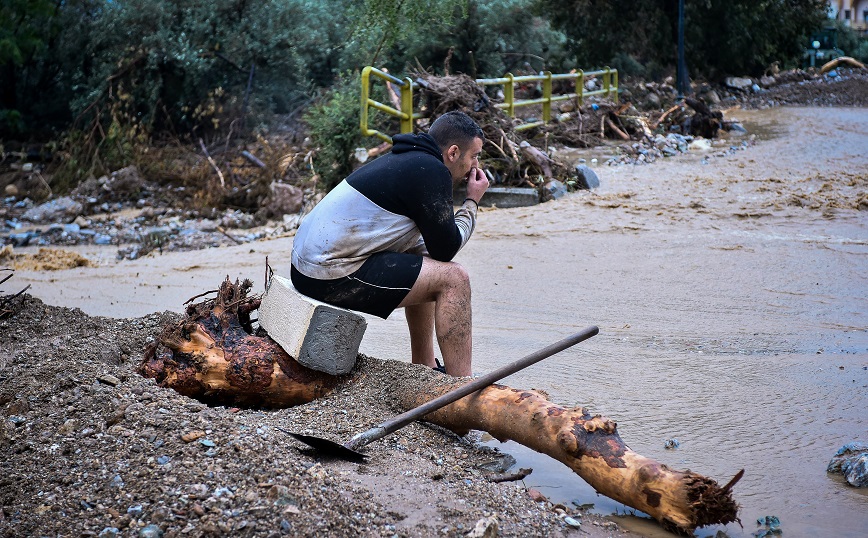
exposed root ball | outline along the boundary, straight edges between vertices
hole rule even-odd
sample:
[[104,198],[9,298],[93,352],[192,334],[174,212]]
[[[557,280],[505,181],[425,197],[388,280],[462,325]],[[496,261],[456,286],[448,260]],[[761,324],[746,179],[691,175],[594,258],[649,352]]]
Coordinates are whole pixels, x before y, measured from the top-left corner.
[[242,283],[233,283],[227,278],[220,287],[216,298],[188,306],[185,320],[168,326],[146,350],[144,358],[137,370],[143,376],[156,379],[160,386],[172,388],[180,393],[209,404],[282,408],[309,402],[326,394],[336,385],[339,378],[301,366],[270,338],[253,335],[250,313],[259,306],[260,300],[246,296],[252,284],[247,279]]

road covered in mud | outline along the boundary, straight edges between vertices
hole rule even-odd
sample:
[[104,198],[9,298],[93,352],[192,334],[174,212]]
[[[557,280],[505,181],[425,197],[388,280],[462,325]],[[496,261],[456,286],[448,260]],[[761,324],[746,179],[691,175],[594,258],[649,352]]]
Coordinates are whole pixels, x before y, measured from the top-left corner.
[[[601,326],[601,335],[504,381],[512,387],[543,389],[554,403],[584,407],[617,421],[621,437],[634,450],[678,469],[690,469],[724,483],[742,468],[746,474],[734,489],[743,525],[701,529],[697,535],[751,536],[758,518],[777,516],[786,535],[863,536],[868,529],[868,495],[824,471],[832,455],[843,444],[868,438],[868,215],[868,110],[861,108],[777,108],[727,111],[757,137],[717,140],[711,148],[644,165],[605,166],[611,147],[562,153],[561,158],[596,160],[601,186],[534,207],[482,210],[475,236],[456,259],[471,272],[474,297],[474,371],[489,371],[592,323]],[[120,383],[125,392],[107,413],[130,401],[142,418],[130,418],[113,427],[70,424],[66,436],[87,440],[89,450],[103,450],[104,438],[139,440],[140,450],[114,458],[101,454],[113,467],[92,463],[91,478],[76,476],[81,485],[98,476],[102,490],[81,486],[77,491],[108,491],[77,500],[94,510],[106,502],[106,527],[141,510],[161,514],[155,525],[185,529],[169,498],[187,495],[189,521],[212,525],[266,524],[257,507],[282,502],[282,515],[270,523],[312,533],[324,518],[338,530],[419,535],[434,529],[458,536],[503,505],[505,535],[573,533],[560,517],[521,516],[526,506],[511,498],[518,489],[483,495],[463,473],[462,461],[485,459],[454,440],[425,441],[431,430],[414,426],[376,454],[408,473],[402,490],[384,462],[367,471],[304,468],[314,462],[279,459],[294,471],[281,483],[276,473],[242,468],[207,455],[201,475],[187,468],[200,457],[171,437],[201,429],[217,449],[235,455],[284,443],[272,429],[276,417],[191,405],[132,376]],[[291,236],[249,244],[119,261],[111,248],[92,246],[75,250],[93,264],[55,272],[18,270],[13,282],[48,304],[76,308],[93,317],[81,322],[94,334],[108,334],[105,360],[77,366],[77,383],[65,389],[98,401],[106,383],[88,383],[116,359],[128,366],[165,317],[148,315],[166,310],[181,312],[183,300],[215,287],[225,276],[250,278],[261,291],[266,255],[279,274],[287,272]],[[607,514],[630,511],[594,493],[580,478],[514,444],[486,443],[514,454],[519,466],[536,468],[523,484],[541,491],[556,505]],[[30,334],[22,326],[0,355],[0,375],[12,380],[28,373],[27,391],[49,381],[32,370],[49,358],[22,365],[23,355],[64,350],[81,346],[57,333],[40,349],[41,328],[35,322]],[[371,318],[361,351],[375,358],[408,361],[410,354],[401,312],[386,321]],[[369,421],[344,393],[290,418],[346,433]],[[36,480],[38,461],[75,454],[71,443],[41,441],[34,426],[31,450],[41,458],[21,456],[4,491]],[[314,515],[313,486],[334,487],[351,501],[349,512],[334,503]],[[73,413],[74,399],[69,395],[31,403],[32,412]],[[442,483],[431,491],[436,506],[399,504],[410,488]],[[619,526],[647,536],[667,536],[640,515],[617,519]],[[47,487],[28,509],[53,514],[61,503]],[[135,479],[175,478],[165,488],[142,488],[129,498]],[[379,397],[374,389],[360,391],[359,404],[373,404]],[[415,443],[422,443],[425,468],[410,456]],[[234,489],[228,480],[246,473],[257,477]],[[131,334],[124,337],[124,319],[140,317]],[[394,509],[375,504],[378,497],[403,507]],[[300,488],[296,500],[279,486]],[[477,494],[486,501],[456,503]],[[341,476],[353,476],[351,490]],[[446,482],[423,480],[437,474]],[[116,474],[124,484],[111,486]]]
[[[721,157],[722,149],[653,165],[605,169],[602,189],[537,209],[483,214],[482,240],[472,246],[471,274],[475,275],[476,349],[495,362],[510,350],[542,344],[548,336],[591,321],[601,326],[601,335],[585,346],[589,354],[562,354],[513,383],[546,389],[554,400],[570,405],[588,405],[617,421],[622,435],[633,450],[722,479],[745,467],[746,475],[736,489],[746,529],[731,525],[725,531],[731,536],[750,536],[759,517],[778,516],[785,531],[801,535],[860,536],[867,530],[866,491],[852,488],[824,470],[839,446],[868,437],[868,301],[864,292],[868,278],[868,132],[865,109],[772,109],[758,112],[731,111],[762,139],[750,148]],[[555,470],[536,484],[554,496],[574,497],[578,491]],[[586,491],[603,511],[625,510]],[[666,449],[667,440],[679,440],[678,448]]]

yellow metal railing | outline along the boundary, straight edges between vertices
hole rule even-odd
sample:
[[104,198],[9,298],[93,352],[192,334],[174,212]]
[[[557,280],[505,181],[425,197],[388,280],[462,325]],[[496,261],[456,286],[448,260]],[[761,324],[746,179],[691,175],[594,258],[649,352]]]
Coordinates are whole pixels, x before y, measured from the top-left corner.
[[[513,76],[510,72],[501,78],[477,79],[476,83],[483,86],[500,85],[504,87],[504,102],[493,105],[504,110],[511,117],[515,117],[515,109],[522,106],[542,105],[542,120],[518,125],[514,130],[519,131],[544,125],[551,120],[551,104],[555,102],[576,99],[581,107],[586,97],[604,95],[616,102],[618,101],[618,71],[607,67],[601,70],[585,72],[581,70],[575,73],[553,74],[547,71],[540,75]],[[370,66],[366,66],[362,72],[361,119],[360,124],[362,133],[367,136],[376,136],[390,143],[392,138],[387,134],[368,128],[369,108],[372,107],[400,119],[400,133],[409,133],[413,131],[413,121],[423,116],[413,111],[412,91],[416,85],[409,77],[402,80]],[[370,98],[370,79],[372,75],[395,84],[400,90],[401,111]],[[542,82],[542,97],[535,99],[515,100],[515,85],[525,82]],[[552,82],[557,80],[574,80],[576,90],[572,93],[552,95]],[[597,76],[602,78],[602,90],[585,91],[585,79]]]
[[[504,85],[504,102],[493,105],[504,110],[511,117],[515,117],[515,108],[525,106],[542,104],[542,120],[523,124],[515,127],[516,131],[526,130],[546,124],[551,120],[551,103],[575,99],[582,105],[586,97],[597,95],[605,95],[617,103],[618,97],[618,75],[617,70],[606,68],[602,70],[587,72],[580,70],[576,73],[556,74],[547,71],[540,75],[514,76],[510,73],[501,78],[485,79],[476,79],[477,84],[484,85]],[[536,99],[520,100],[515,100],[514,92],[515,84],[525,82],[542,82],[542,97]],[[552,82],[557,80],[573,80],[575,84],[575,93],[552,95]],[[586,91],[584,87],[585,78],[595,76],[602,76],[603,88],[599,90]]]
[[[368,66],[363,69],[361,81],[362,88],[361,97],[361,118],[360,125],[363,134],[367,136],[376,136],[391,143],[392,137],[380,131],[368,128],[369,107],[372,107],[400,119],[400,133],[409,133],[413,131],[413,120],[421,118],[421,113],[414,113],[412,90],[415,85],[410,78],[399,79],[381,70]],[[371,74],[375,76],[398,86],[400,93],[400,99],[401,111],[370,98],[370,80]]]

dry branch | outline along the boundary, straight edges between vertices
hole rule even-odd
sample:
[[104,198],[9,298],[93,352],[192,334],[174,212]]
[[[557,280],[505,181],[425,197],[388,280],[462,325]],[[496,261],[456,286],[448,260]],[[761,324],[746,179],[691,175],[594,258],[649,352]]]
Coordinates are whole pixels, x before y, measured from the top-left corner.
[[628,135],[622,130],[609,118],[605,117],[606,124],[610,129],[612,131],[616,134],[623,140],[628,141],[630,140],[630,136]]
[[249,152],[245,150],[246,151],[241,151],[241,155],[249,161],[258,167],[263,169],[267,167],[265,163],[264,163],[258,158]]
[[216,172],[220,180],[221,187],[225,188],[225,180],[222,172],[219,168],[216,163],[211,156],[204,144],[203,140],[199,137],[199,143],[204,155],[212,167]]
[[681,104],[678,104],[665,111],[651,126],[652,129],[656,129],[658,125],[659,125],[673,112],[681,108]]
[[[14,294],[6,296],[0,296],[0,319],[4,319],[13,315],[23,306],[25,299],[22,298],[24,294],[31,286],[29,283],[28,285],[18,292]],[[14,274],[11,269],[5,268],[0,268],[0,271],[8,271],[11,273],[1,280],[0,279],[0,284],[4,283],[8,280],[11,279]]]

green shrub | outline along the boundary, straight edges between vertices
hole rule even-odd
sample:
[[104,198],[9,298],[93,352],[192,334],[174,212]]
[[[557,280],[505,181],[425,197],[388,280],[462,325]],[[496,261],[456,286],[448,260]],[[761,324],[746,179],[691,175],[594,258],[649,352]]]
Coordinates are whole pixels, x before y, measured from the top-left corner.
[[[304,119],[309,128],[310,136],[316,148],[316,152],[313,160],[314,170],[319,176],[318,187],[327,191],[335,186],[353,170],[355,161],[353,155],[355,148],[378,142],[378,139],[363,136],[360,127],[360,74],[356,72],[345,72],[338,80],[305,115]],[[379,116],[372,109],[369,118],[369,126],[373,128],[382,127],[377,120]]]
[[457,5],[449,17],[444,17],[442,22],[425,28],[425,39],[407,39],[396,43],[383,58],[384,65],[398,72],[419,64],[438,73],[444,73],[446,60],[451,73],[461,72],[476,78],[498,77],[508,72],[528,74],[546,70],[570,69],[576,67],[575,60],[565,49],[566,37],[562,32],[553,29],[547,17],[535,11],[535,2],[531,0],[468,0]]
[[8,135],[20,135],[24,130],[24,122],[23,124],[21,113],[17,110],[0,109],[0,132],[5,133]]
[[638,61],[636,59],[633,55],[622,52],[618,52],[612,59],[610,63],[610,67],[617,69],[621,76],[625,76],[647,77],[647,72],[646,67]]
[[864,39],[852,50],[852,56],[856,59],[864,63],[868,62],[868,39]]
[[[718,77],[729,75],[761,75],[775,60],[784,65],[795,63],[801,56],[808,34],[820,26],[826,17],[827,2],[822,0],[705,0],[684,3],[685,50],[689,73]],[[580,67],[599,66],[619,53],[630,55],[647,68],[653,62],[663,66],[674,66],[676,62],[678,15],[678,2],[667,0],[624,0],[617,2],[601,2],[585,0],[537,0],[541,9],[550,14],[552,23],[568,36],[568,48],[577,56]]]

